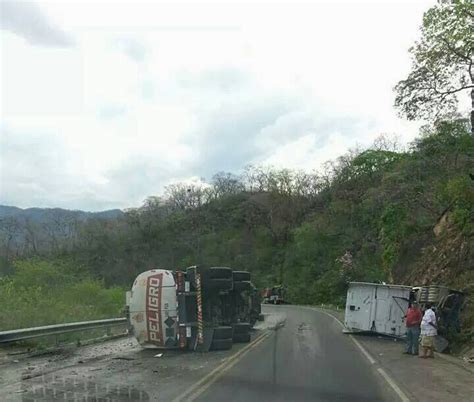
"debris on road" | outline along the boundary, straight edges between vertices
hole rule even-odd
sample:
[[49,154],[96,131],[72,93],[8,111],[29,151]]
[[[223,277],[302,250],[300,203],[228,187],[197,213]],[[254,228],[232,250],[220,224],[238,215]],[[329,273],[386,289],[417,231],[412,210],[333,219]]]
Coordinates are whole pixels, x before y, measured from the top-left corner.
[[114,360],[125,360],[129,361],[134,360],[136,359],[132,357],[122,356],[116,356],[118,357],[113,357]]
[[465,356],[464,358],[463,356],[463,360],[467,363],[469,363],[474,364],[474,356],[469,357]]

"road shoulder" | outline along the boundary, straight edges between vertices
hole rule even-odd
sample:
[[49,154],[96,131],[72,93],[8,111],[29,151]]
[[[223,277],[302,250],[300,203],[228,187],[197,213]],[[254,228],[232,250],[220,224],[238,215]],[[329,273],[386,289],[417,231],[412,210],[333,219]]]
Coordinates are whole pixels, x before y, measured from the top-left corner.
[[[234,344],[231,350],[206,353],[186,352],[171,350],[142,349],[133,338],[124,338],[62,352],[58,351],[55,354],[14,360],[0,367],[0,401],[43,400],[81,400],[87,398],[100,400],[147,401],[171,401],[216,368],[243,349],[247,344]],[[263,331],[252,332],[253,340],[261,335]]]
[[[451,358],[441,357],[438,353],[435,359],[423,359],[403,354],[404,345],[403,341],[379,336],[359,335],[352,335],[353,339],[367,352],[374,365],[378,365],[385,372],[411,401],[430,402],[442,402],[454,399],[462,401],[472,400],[474,393],[474,380],[471,372],[461,366]],[[315,308],[333,316],[337,320],[342,323],[344,312]]]

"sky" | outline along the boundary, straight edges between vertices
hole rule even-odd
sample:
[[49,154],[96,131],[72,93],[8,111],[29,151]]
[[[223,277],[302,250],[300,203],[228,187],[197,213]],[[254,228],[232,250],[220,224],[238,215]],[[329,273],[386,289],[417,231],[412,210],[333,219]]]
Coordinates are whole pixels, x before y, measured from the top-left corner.
[[248,164],[265,165],[310,171],[320,169],[325,161],[334,159],[356,146],[367,147],[381,134],[396,136],[401,143],[409,143],[416,135],[421,122],[408,122],[398,118],[394,107],[393,86],[409,73],[411,61],[407,50],[418,36],[423,14],[435,1],[375,1],[249,2],[136,2],[88,1],[36,2],[0,0],[0,204],[22,207],[58,207],[94,211],[115,208],[138,207],[147,196],[162,194],[166,185],[179,181],[210,180],[215,173],[222,171],[238,173]]

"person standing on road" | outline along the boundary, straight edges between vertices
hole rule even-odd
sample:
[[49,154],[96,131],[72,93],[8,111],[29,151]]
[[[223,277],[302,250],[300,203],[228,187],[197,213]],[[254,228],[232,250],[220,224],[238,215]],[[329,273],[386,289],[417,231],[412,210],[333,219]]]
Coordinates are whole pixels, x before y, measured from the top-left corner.
[[418,355],[419,344],[420,328],[420,324],[422,320],[422,313],[418,306],[417,302],[413,302],[411,306],[408,309],[406,315],[406,325],[407,331],[406,336],[407,336],[405,352],[403,353],[407,354]]
[[437,324],[435,312],[433,311],[432,306],[428,304],[421,323],[421,336],[422,338],[421,343],[423,354],[418,357],[425,358],[434,358],[434,340],[437,333]]

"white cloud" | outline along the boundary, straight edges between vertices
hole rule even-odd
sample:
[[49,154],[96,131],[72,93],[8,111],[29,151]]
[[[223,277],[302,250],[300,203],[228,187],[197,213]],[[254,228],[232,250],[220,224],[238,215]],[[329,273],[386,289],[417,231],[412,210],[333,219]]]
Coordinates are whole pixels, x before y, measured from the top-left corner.
[[348,141],[348,137],[336,131],[329,134],[327,140],[324,144],[319,144],[318,138],[313,134],[308,134],[301,137],[296,140],[279,147],[269,158],[264,161],[266,164],[279,167],[286,167],[291,169],[304,170],[308,171],[321,169],[322,165],[328,160],[327,155],[340,155],[346,151],[349,145],[354,147],[355,143],[354,139]]
[[[136,3],[46,3],[37,8],[23,9],[25,16],[35,9],[47,34],[10,28],[20,19],[4,22],[1,43],[2,94],[1,185],[0,202],[22,206],[56,206],[90,209],[136,206],[148,195],[160,193],[170,181],[203,176],[209,178],[217,171],[228,170],[237,171],[248,163],[264,163],[304,169],[318,168],[325,160],[336,157],[357,143],[367,145],[380,133],[398,133],[404,142],[413,138],[417,125],[400,121],[394,112],[392,87],[410,69],[407,49],[416,36],[423,10],[430,6],[429,2],[357,3],[322,2],[301,4],[163,4],[154,2]],[[68,30],[76,46],[61,45],[61,33]]]
[[79,50],[74,48],[48,47],[32,46],[16,35],[2,32],[0,45],[2,57],[1,62],[1,87],[2,111],[7,117],[21,115],[26,118],[30,115],[50,115],[51,120],[56,115],[81,113],[83,106],[83,84],[82,57]]
[[19,1],[3,0],[0,3],[0,27],[5,30],[12,32],[27,40],[30,44],[37,45],[59,47],[68,47],[74,45],[74,38],[48,20],[36,3],[29,1]]
[[136,62],[141,62],[145,61],[146,57],[147,57],[148,53],[147,47],[138,39],[131,37],[122,37],[116,39],[115,44],[119,50],[125,53],[129,57]]

